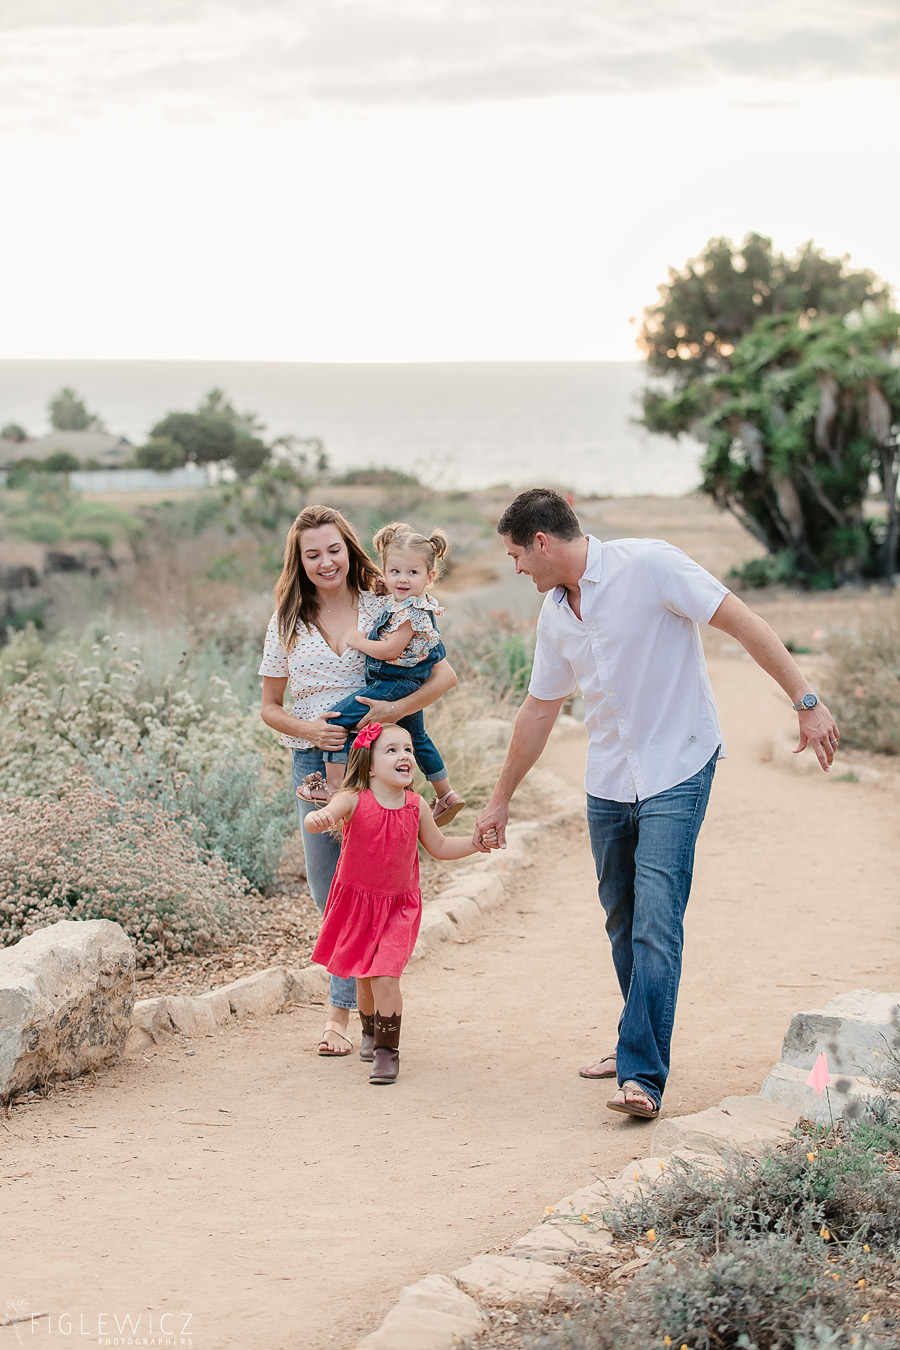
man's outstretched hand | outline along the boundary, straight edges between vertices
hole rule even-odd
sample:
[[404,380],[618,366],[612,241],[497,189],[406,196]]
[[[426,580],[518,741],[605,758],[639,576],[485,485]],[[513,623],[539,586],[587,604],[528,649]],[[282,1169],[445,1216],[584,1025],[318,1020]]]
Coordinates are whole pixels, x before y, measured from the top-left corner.
[[823,770],[828,773],[841,737],[833,716],[821,701],[812,709],[799,712],[799,741],[793,753],[800,753],[809,745],[813,750]]
[[506,849],[506,827],[509,815],[508,803],[498,803],[490,802],[477,818],[472,837],[473,846],[480,852],[487,853],[496,848]]

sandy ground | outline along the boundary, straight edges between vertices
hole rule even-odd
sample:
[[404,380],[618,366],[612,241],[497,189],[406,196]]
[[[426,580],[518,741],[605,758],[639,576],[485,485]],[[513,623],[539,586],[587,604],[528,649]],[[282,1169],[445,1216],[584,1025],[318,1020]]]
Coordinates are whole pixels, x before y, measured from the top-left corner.
[[[466,943],[449,947],[409,969],[402,1081],[392,1090],[373,1090],[359,1060],[321,1060],[310,1051],[322,1018],[315,1008],[236,1026],[190,1045],[182,1042],[15,1109],[1,1130],[3,1255],[0,1306],[50,1314],[52,1321],[18,1326],[22,1345],[62,1345],[61,1327],[84,1328],[84,1343],[129,1317],[177,1333],[189,1312],[188,1343],[203,1350],[345,1347],[378,1322],[403,1285],[430,1271],[449,1271],[477,1251],[499,1249],[539,1219],[546,1204],[597,1175],[611,1174],[647,1151],[651,1128],[605,1111],[606,1087],[577,1077],[579,1064],[609,1045],[619,1007],[594,892],[584,826],[579,822],[553,833],[506,903]],[[897,988],[900,950],[896,913],[897,795],[891,790],[795,771],[790,761],[760,759],[761,748],[790,743],[793,719],[763,676],[745,659],[724,656],[711,662],[731,758],[720,767],[700,848],[666,1112],[682,1114],[708,1106],[730,1092],[754,1092],[775,1060],[792,1012],[854,987]],[[584,760],[581,730],[554,738],[546,765],[577,783]],[[0,1330],[1,1350],[17,1344],[12,1327]]]
[[[378,1323],[403,1286],[430,1271],[449,1271],[478,1251],[503,1249],[564,1193],[647,1152],[652,1128],[604,1110],[608,1087],[579,1079],[577,1067],[611,1045],[619,1004],[599,913],[584,826],[580,821],[552,833],[507,900],[467,940],[416,963],[407,975],[402,1079],[394,1089],[373,1090],[358,1059],[324,1060],[312,1053],[322,1018],[318,1007],[238,1025],[192,1044],[183,1041],[16,1107],[0,1127],[0,1315],[50,1314],[0,1330],[0,1349],[97,1343],[190,1345],[199,1350],[316,1350],[348,1346]],[[666,1113],[703,1109],[728,1093],[755,1092],[774,1061],[792,1013],[858,986],[895,991],[900,984],[896,867],[900,812],[890,776],[875,786],[820,772],[787,757],[796,723],[782,695],[740,652],[711,634],[711,669],[731,758],[720,765],[699,850]],[[736,529],[702,503],[600,503],[584,511],[588,526],[606,534],[659,533],[722,573],[734,555]],[[861,593],[831,600],[777,595],[761,605],[784,635],[802,641],[871,602]],[[502,557],[495,575],[487,565],[467,598],[474,605],[533,611],[534,593],[502,572]],[[548,768],[579,785],[585,744],[581,730],[555,736],[544,758]]]

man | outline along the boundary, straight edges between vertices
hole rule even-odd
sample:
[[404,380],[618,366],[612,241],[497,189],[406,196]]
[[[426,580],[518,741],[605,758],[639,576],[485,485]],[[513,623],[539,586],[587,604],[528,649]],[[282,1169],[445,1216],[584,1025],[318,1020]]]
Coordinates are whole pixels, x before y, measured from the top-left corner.
[[836,724],[770,626],[683,552],[659,540],[600,540],[583,534],[572,508],[557,493],[537,488],[518,495],[496,526],[517,572],[530,576],[545,598],[538,620],[536,650],[528,695],[517,717],[506,760],[490,801],[477,819],[472,842],[486,852],[485,835],[493,828],[503,848],[512,794],[541,754],[560,709],[577,683],[584,699],[589,740],[585,780],[589,832],[615,970],[624,1001],[615,1052],[580,1071],[585,1078],[617,1078],[618,1090],[607,1106],[633,1116],[657,1117],[667,1077],[683,945],[683,917],[690,891],[695,845],[705,812],[717,759],[723,754],[721,733],[700,640],[699,625],[703,621],[733,636],[786,693],[799,716],[799,753],[809,744],[827,773],[839,739]]

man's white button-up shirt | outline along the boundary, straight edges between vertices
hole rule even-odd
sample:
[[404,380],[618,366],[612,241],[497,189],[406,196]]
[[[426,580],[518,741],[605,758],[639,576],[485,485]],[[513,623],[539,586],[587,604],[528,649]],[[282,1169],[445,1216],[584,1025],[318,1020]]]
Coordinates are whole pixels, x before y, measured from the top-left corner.
[[552,701],[569,695],[578,684],[586,706],[585,722],[590,736],[585,778],[585,791],[594,796],[626,803],[658,794],[698,773],[723,742],[697,625],[710,620],[729,590],[679,549],[662,541],[637,539],[602,542],[588,535],[587,563],[580,584],[581,620],[574,615],[562,585],[546,596],[539,616],[534,664],[529,691],[535,698]]

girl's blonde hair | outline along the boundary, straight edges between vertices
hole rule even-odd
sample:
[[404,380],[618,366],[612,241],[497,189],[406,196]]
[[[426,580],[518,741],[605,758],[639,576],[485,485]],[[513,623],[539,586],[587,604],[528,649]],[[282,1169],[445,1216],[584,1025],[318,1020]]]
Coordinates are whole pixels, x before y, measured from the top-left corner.
[[274,588],[278,633],[285,650],[290,651],[296,640],[298,622],[309,628],[317,623],[319,604],[316,587],[307,575],[302,563],[302,536],[305,531],[327,525],[335,525],[347,546],[350,564],[347,581],[350,590],[357,594],[363,591],[375,591],[380,581],[378,570],[363,548],[352,526],[338,509],[320,505],[309,505],[302,510],[292,523],[286,540],[282,570]]
[[429,571],[440,570],[439,565],[449,551],[449,540],[447,534],[439,528],[435,528],[430,536],[426,536],[414,530],[412,526],[404,522],[393,522],[378,530],[373,539],[373,546],[380,556],[384,567],[389,552],[403,552],[412,551],[421,555],[426,561]]

